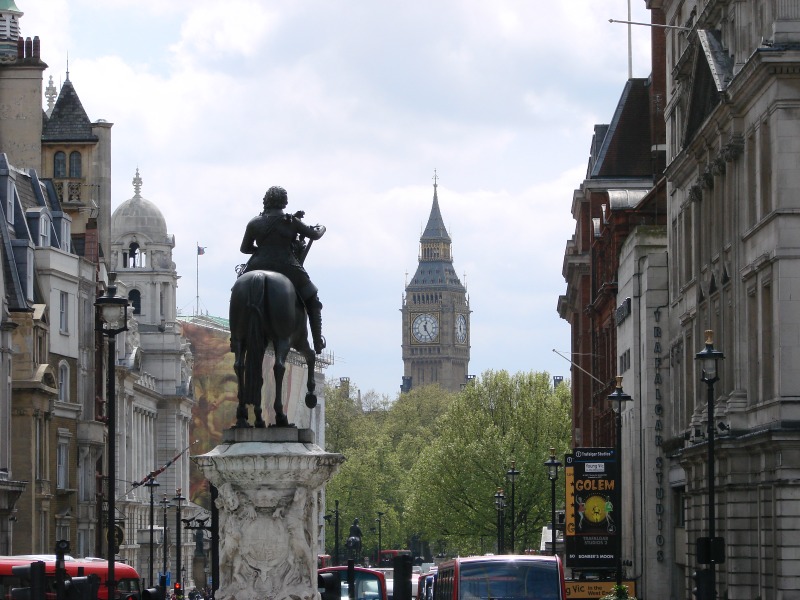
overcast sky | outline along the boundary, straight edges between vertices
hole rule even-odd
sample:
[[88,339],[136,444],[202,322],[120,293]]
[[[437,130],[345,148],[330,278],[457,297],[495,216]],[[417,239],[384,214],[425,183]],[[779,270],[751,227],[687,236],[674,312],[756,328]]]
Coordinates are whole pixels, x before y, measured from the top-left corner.
[[[112,121],[112,208],[133,196],[132,180],[138,166],[143,182],[142,195],[159,205],[176,240],[174,258],[179,272],[178,309],[184,315],[200,312],[226,317],[234,266],[246,260],[238,251],[246,222],[260,211],[265,190],[275,184],[288,189],[290,211],[306,210],[306,223],[327,225],[328,233],[312,247],[306,265],[323,303],[324,333],[336,361],[325,373],[330,378],[348,377],[360,389],[395,397],[401,382],[401,303],[406,280],[416,269],[419,237],[430,213],[436,169],[441,212],[453,241],[454,267],[467,287],[472,310],[470,373],[479,375],[486,370],[540,371],[569,376],[569,363],[552,351],[569,352],[569,327],[557,316],[557,299],[567,289],[562,273],[565,244],[575,230],[570,210],[574,190],[584,179],[594,124],[610,122],[628,74],[628,26],[608,23],[610,18],[627,20],[627,0],[405,0],[401,2],[382,0],[171,0],[164,2],[126,0],[14,0],[22,12],[22,35],[41,38],[41,54],[57,87],[68,74],[91,120]],[[633,26],[633,77],[649,77],[649,28]],[[650,22],[644,0],[631,0],[632,20]],[[196,244],[207,248],[198,262]]]

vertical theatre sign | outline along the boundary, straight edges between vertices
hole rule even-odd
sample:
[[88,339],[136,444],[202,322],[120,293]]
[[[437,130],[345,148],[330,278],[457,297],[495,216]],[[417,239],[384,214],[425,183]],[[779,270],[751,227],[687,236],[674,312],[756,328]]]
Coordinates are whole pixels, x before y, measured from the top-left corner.
[[616,568],[617,526],[620,517],[615,511],[619,504],[619,490],[617,482],[617,460],[615,448],[579,448],[565,457],[566,497],[566,519],[565,535],[566,565],[572,569],[589,570]]

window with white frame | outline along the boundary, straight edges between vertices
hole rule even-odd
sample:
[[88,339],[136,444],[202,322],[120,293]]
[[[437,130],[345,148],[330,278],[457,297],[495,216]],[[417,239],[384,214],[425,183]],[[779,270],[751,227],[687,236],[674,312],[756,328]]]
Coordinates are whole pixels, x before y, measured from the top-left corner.
[[60,310],[59,315],[59,331],[66,334],[69,330],[69,296],[67,292],[61,291],[59,295],[59,306]]
[[67,489],[69,482],[69,441],[60,437],[57,448],[57,489]]
[[50,247],[50,218],[45,214],[41,214],[39,222],[39,247]]
[[67,252],[71,252],[71,226],[70,222],[66,219],[61,219],[60,230],[61,228],[60,235],[61,249]]
[[90,549],[90,531],[83,529],[79,529],[78,532],[77,557],[84,557],[89,555]]
[[70,371],[68,363],[66,361],[62,361],[59,365],[58,378],[58,401],[63,402],[69,402],[70,396]]

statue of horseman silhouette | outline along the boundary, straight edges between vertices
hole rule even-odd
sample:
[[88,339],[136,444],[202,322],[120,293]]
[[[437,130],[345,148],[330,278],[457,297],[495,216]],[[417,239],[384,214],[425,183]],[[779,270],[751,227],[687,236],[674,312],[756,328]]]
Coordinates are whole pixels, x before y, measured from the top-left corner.
[[[310,280],[303,263],[313,242],[324,235],[326,228],[320,225],[310,226],[303,223],[304,212],[284,213],[289,198],[285,189],[275,186],[268,189],[264,199],[264,211],[248,222],[241,245],[241,252],[252,255],[247,263],[237,268],[238,277],[232,288],[230,304],[231,349],[234,353],[234,368],[237,376],[239,405],[237,411],[236,427],[249,427],[247,405],[253,405],[255,427],[266,427],[261,408],[262,364],[267,345],[272,342],[275,353],[275,363],[273,370],[276,391],[274,405],[277,426],[290,426],[282,404],[282,385],[288,353],[292,347],[304,357],[308,370],[306,404],[310,409],[317,405],[314,377],[315,354],[320,354],[326,345],[322,332],[321,304],[317,288]],[[309,346],[306,316],[310,325],[314,347]]]

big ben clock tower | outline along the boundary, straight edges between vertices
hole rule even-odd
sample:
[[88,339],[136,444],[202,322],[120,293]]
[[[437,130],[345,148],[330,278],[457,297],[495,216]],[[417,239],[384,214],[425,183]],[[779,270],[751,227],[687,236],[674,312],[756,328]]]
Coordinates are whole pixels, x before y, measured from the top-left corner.
[[443,221],[439,207],[437,189],[437,176],[434,174],[434,186],[433,203],[428,221],[420,239],[418,267],[413,277],[406,287],[402,308],[402,354],[404,365],[402,391],[407,392],[415,386],[438,384],[447,390],[458,392],[466,381],[470,352],[470,309],[467,294],[454,269],[451,248],[452,243]]

